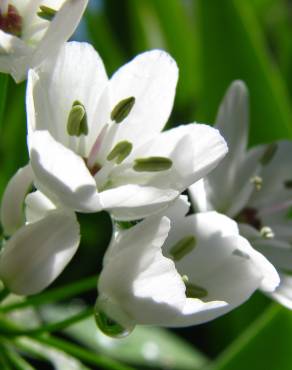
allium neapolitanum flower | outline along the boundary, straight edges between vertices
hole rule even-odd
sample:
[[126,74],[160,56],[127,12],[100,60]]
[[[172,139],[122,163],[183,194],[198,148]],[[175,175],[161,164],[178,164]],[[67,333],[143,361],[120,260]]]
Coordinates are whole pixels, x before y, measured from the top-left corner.
[[96,52],[89,44],[72,42],[64,45],[56,59],[46,60],[38,69],[29,71],[27,94],[28,144],[35,185],[55,203],[82,212],[95,212],[104,209],[110,210],[115,218],[125,220],[142,218],[165,207],[185,189],[210,171],[226,153],[227,149],[225,142],[217,130],[202,124],[191,124],[182,126],[160,133],[166,123],[172,108],[178,75],[178,70],[175,62],[166,52],[155,50],[141,54],[120,69],[108,80],[102,61]]
[[[2,248],[0,254],[0,278],[8,289],[17,294],[24,295],[35,294],[47,287],[63,270],[75,253],[80,242],[79,226],[74,212],[63,209],[57,209],[52,202],[38,191],[25,196],[32,184],[32,173],[29,165],[20,169],[9,182],[4,194],[1,207],[1,222],[5,236],[2,240]],[[23,211],[23,206],[25,210],[25,217]]]
[[196,208],[200,211],[216,210],[233,218],[239,223],[240,233],[248,239],[253,247],[265,255],[277,268],[281,278],[281,282],[277,290],[270,295],[292,310],[292,251],[291,245],[292,239],[292,220],[288,218],[288,211],[292,204],[291,172],[292,150],[292,142],[284,141],[260,146],[247,150],[248,126],[248,92],[242,81],[235,81],[229,89],[220,107],[215,125],[220,131],[228,143],[229,153],[219,166],[203,180],[194,185],[190,189],[190,195]]
[[213,211],[185,216],[189,205],[182,196],[168,209],[165,216],[157,215],[151,216],[128,230],[116,229],[113,239],[104,259],[104,266],[98,281],[99,295],[96,306],[96,322],[105,333],[114,336],[123,336],[132,330],[136,324],[176,327],[200,324],[213,319],[229,311],[247,300],[254,291],[259,288],[269,292],[274,290],[279,282],[278,274],[269,261],[262,255],[251,247],[248,241],[240,236],[236,222],[226,216]]
[[63,43],[67,41],[74,31],[80,20],[87,4],[88,0],[0,0],[0,72],[10,73],[17,83],[25,79],[28,69],[38,65],[50,55],[56,52]]

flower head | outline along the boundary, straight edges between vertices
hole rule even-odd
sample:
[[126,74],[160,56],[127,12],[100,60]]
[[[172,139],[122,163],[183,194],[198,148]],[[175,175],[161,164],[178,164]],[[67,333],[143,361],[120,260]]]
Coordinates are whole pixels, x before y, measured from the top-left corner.
[[132,330],[135,324],[168,326],[175,327],[199,324],[213,319],[229,311],[243,302],[259,287],[267,291],[273,291],[279,282],[276,270],[262,255],[251,247],[247,240],[240,236],[236,223],[227,217],[215,212],[202,213],[185,216],[188,210],[188,204],[183,197],[167,210],[167,217],[159,215],[150,217],[126,231],[117,229],[111,244],[104,259],[104,266],[99,279],[98,286],[99,295],[96,308],[97,323],[107,334],[120,336]]
[[[22,295],[28,295],[37,293],[46,288],[52,281],[56,279],[75,254],[80,241],[79,226],[74,212],[64,209],[57,209],[55,205],[39,191],[26,195],[32,184],[32,172],[29,165],[20,169],[9,182],[3,196],[1,207],[1,221],[5,237],[2,241],[2,248],[0,254],[0,277],[6,287],[14,293]],[[25,218],[22,212],[25,208]]]
[[37,66],[45,59],[56,52],[65,41],[71,36],[78,24],[87,4],[88,0],[0,0],[0,71],[6,73],[10,73],[17,83],[25,79],[29,68]]
[[109,81],[102,62],[95,50],[88,44],[72,42],[63,46],[58,56],[43,63],[38,69],[30,71],[28,80],[27,97],[28,125],[28,143],[35,184],[40,190],[56,203],[78,211],[93,212],[103,209],[110,210],[115,218],[125,220],[142,218],[165,207],[185,189],[213,169],[227,151],[225,141],[216,130],[206,125],[190,124],[160,133],[166,123],[172,108],[178,75],[178,70],[175,62],[166,52],[155,50],[141,54],[119,69]]
[[235,81],[228,90],[220,106],[215,125],[226,139],[229,149],[229,153],[219,166],[203,180],[191,186],[189,190],[194,205],[199,211],[216,210],[234,218],[238,222],[241,234],[247,238],[253,246],[267,257],[277,268],[281,277],[281,283],[279,287],[272,295],[275,299],[292,309],[292,299],[291,280],[287,273],[292,270],[292,255],[291,251],[292,233],[292,224],[288,217],[288,211],[292,204],[291,175],[291,160],[292,142],[284,141],[258,146],[247,150],[248,125],[248,92],[243,82]]

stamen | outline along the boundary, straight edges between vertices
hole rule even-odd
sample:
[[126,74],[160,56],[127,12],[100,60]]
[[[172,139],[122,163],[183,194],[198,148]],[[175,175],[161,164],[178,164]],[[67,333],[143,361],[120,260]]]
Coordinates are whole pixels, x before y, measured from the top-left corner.
[[271,143],[273,144],[269,144],[262,157],[260,160],[260,163],[264,166],[268,164],[273,158],[276,153],[277,149],[278,149],[278,145],[275,143]]
[[130,97],[120,101],[113,109],[111,113],[111,119],[117,123],[119,123],[121,122],[128,116],[132,109],[134,105],[135,101],[135,97]]
[[135,159],[133,169],[138,172],[155,172],[164,171],[169,169],[172,167],[172,163],[171,159],[164,157],[150,157],[146,158],[139,158]]
[[262,237],[266,239],[271,239],[275,237],[273,236],[275,236],[273,231],[270,227],[266,226],[265,226],[261,228],[260,233]]
[[263,179],[262,178],[258,176],[255,176],[251,178],[250,181],[255,187],[255,188],[257,191],[261,190],[263,182]]
[[196,238],[192,235],[190,235],[183,238],[179,241],[170,249],[169,253],[174,260],[177,261],[181,259],[195,248],[196,244]]
[[131,153],[133,147],[132,143],[131,143],[127,141],[122,141],[118,143],[115,146],[108,155],[106,159],[110,161],[115,159],[117,164],[118,164],[122,163],[125,158]]
[[81,134],[86,135],[88,134],[88,130],[87,119],[86,111],[84,105],[78,101],[74,101],[72,105],[71,111],[70,111],[67,123],[67,131],[70,136],[80,136]]
[[41,4],[40,9],[37,13],[38,16],[43,19],[48,21],[52,21],[57,12],[57,11],[47,6]]
[[185,293],[188,298],[203,298],[207,296],[208,295],[208,291],[204,288],[197,285],[193,284],[189,282],[185,282],[186,290],[186,292]]

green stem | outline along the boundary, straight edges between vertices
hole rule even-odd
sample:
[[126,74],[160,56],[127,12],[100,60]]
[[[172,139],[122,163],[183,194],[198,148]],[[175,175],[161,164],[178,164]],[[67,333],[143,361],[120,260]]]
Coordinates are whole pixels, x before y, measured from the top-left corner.
[[98,355],[66,341],[52,336],[37,335],[33,335],[32,338],[40,343],[56,348],[63,351],[88,364],[98,366],[103,369],[118,370],[134,370],[134,369],[125,365],[121,364],[116,361],[101,355]]
[[13,369],[18,370],[37,370],[33,367],[16,352],[8,347],[9,346],[2,347],[2,352],[10,364],[11,364]]
[[92,315],[93,313],[93,308],[86,308],[80,312],[64,320],[59,321],[54,323],[45,324],[41,326],[35,328],[27,329],[21,329],[15,326],[11,323],[4,319],[0,320],[1,325],[0,326],[0,332],[2,329],[2,334],[10,335],[15,336],[29,336],[43,333],[47,333],[51,332],[60,331],[71,325],[80,321]]
[[6,104],[7,92],[8,86],[8,82],[9,76],[5,74],[0,74],[0,127],[1,127],[3,120],[4,113]]
[[23,301],[15,303],[8,304],[0,307],[0,312],[3,313],[18,309],[26,308],[28,306],[32,306],[36,307],[45,304],[60,300],[66,299],[92,289],[96,288],[97,284],[97,275],[92,277],[86,278],[80,281],[69,284],[58,288],[52,289],[43,293],[34,296],[28,297]]

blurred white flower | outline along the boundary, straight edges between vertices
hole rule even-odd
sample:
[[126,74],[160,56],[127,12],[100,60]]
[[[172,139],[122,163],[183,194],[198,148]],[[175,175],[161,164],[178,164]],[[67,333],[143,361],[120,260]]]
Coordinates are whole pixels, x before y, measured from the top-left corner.
[[29,165],[22,168],[12,177],[5,190],[1,207],[1,222],[5,237],[2,241],[2,248],[0,254],[0,278],[8,289],[17,294],[22,295],[35,294],[46,288],[53,280],[57,278],[74,255],[80,242],[79,227],[74,212],[63,209],[57,209],[51,201],[38,191],[32,193],[26,196],[32,184],[32,173]]
[[99,278],[98,285],[99,294],[96,307],[96,321],[105,333],[115,336],[121,336],[131,331],[136,324],[177,327],[200,324],[213,319],[229,311],[247,300],[254,291],[259,288],[269,292],[273,291],[279,283],[278,273],[267,259],[251,247],[248,241],[240,236],[236,222],[225,216],[213,211],[184,216],[188,210],[188,204],[182,196],[167,211],[166,216],[151,216],[128,230],[116,230],[110,246],[104,259],[104,266]]
[[191,124],[179,127],[160,133],[166,123],[172,108],[178,75],[178,70],[175,62],[166,52],[155,50],[141,54],[122,67],[108,80],[102,61],[96,52],[89,44],[72,42],[64,45],[56,59],[46,60],[38,69],[29,71],[27,95],[28,141],[30,160],[36,187],[56,203],[81,212],[95,212],[104,209],[110,210],[116,219],[128,220],[141,218],[158,211],[165,207],[191,184],[198,180],[214,168],[227,151],[226,143],[217,130],[202,124]]
[[195,207],[198,211],[216,210],[234,218],[239,223],[240,233],[247,238],[254,247],[268,258],[278,270],[281,277],[281,283],[276,291],[270,295],[292,310],[292,280],[290,276],[292,269],[292,220],[288,218],[288,211],[292,204],[292,178],[291,174],[292,166],[292,142],[283,141],[272,144],[258,146],[247,150],[248,127],[249,123],[248,114],[248,92],[243,82],[235,81],[228,90],[219,109],[215,127],[217,127],[228,143],[229,153],[214,171],[205,178],[190,187],[189,192]]
[[25,79],[29,68],[37,66],[45,59],[56,52],[63,43],[67,41],[74,31],[78,24],[86,7],[88,0],[0,0],[0,72],[11,74],[17,83]]

